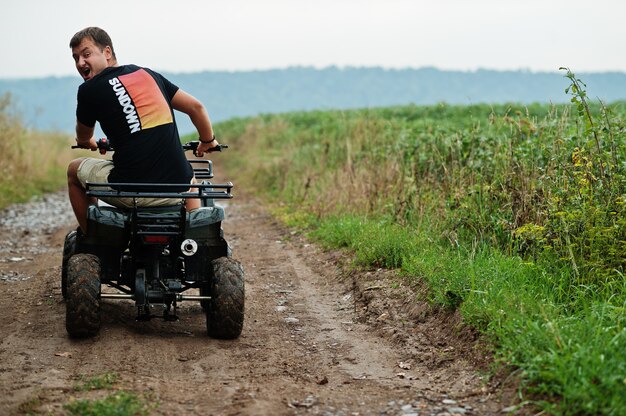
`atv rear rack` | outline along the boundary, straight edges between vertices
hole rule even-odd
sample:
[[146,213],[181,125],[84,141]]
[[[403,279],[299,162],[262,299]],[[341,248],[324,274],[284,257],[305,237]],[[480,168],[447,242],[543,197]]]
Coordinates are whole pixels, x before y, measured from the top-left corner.
[[[206,200],[211,199],[231,199],[233,196],[231,192],[234,185],[230,182],[223,184],[209,184],[205,183],[191,184],[165,184],[143,183],[94,183],[86,182],[86,194],[93,197],[126,198],[152,198],[175,199],[186,199],[190,198]],[[174,191],[170,192],[165,192],[161,190],[165,188],[177,189],[184,188],[196,188],[197,191],[178,192]],[[143,191],[134,191],[131,189],[143,188]],[[108,188],[106,189],[92,189],[94,188]]]
[[[213,179],[213,166],[211,160],[201,160],[193,159],[188,161],[191,163],[194,171],[194,177],[197,179]],[[205,167],[201,166],[199,167],[193,166],[194,165],[206,165]]]

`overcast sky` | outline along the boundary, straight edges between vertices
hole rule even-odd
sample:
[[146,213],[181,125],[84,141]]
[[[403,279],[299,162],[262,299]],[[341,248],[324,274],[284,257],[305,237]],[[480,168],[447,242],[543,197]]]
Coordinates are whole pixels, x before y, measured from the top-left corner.
[[194,72],[206,70],[225,70],[234,71],[305,66],[380,66],[388,68],[418,68],[427,66],[455,70],[495,69],[499,70],[520,69],[557,72],[560,66],[568,66],[575,72],[626,71],[626,2],[614,0],[336,0],[129,0],[81,1],[59,0],[0,0],[2,4],[0,19],[0,78],[16,78],[76,74],[68,44],[72,34],[87,26],[100,26],[110,33],[120,63],[134,63],[165,72]]

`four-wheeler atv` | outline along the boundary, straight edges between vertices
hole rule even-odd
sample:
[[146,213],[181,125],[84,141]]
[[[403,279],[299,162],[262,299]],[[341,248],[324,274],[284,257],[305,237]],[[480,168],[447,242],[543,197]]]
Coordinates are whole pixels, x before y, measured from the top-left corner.
[[[101,326],[100,305],[102,299],[129,299],[134,301],[138,320],[142,321],[157,317],[177,321],[177,303],[181,301],[199,301],[205,311],[208,335],[215,338],[232,339],[239,337],[242,330],[244,315],[244,273],[241,264],[231,257],[231,250],[224,238],[221,223],[224,218],[224,209],[215,204],[214,199],[231,199],[232,183],[214,184],[208,181],[213,177],[212,162],[207,160],[191,160],[197,182],[190,191],[188,184],[87,183],[87,195],[98,198],[107,197],[124,197],[133,200],[133,208],[119,208],[103,205],[90,205],[88,209],[88,228],[84,235],[79,228],[66,236],[63,252],[62,273],[62,293],[66,303],[66,329],[71,337],[89,337],[97,334]],[[173,205],[164,207],[139,207],[136,202],[142,198],[169,198]],[[187,213],[181,201],[190,198],[202,199],[202,207]],[[105,138],[98,141],[101,153],[111,149]],[[196,151],[198,145],[197,141],[183,145],[184,150]],[[100,291],[102,284],[117,290]],[[197,289],[197,294],[184,294],[191,289]],[[228,146],[220,145],[213,149],[219,151]]]

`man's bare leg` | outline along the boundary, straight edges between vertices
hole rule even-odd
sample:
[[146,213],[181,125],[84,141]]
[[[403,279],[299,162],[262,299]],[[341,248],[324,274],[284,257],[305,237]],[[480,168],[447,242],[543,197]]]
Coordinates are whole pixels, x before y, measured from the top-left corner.
[[[197,209],[201,207],[201,199],[192,199],[190,198],[185,200],[185,207],[187,212]],[[188,191],[191,192],[198,192],[198,188],[192,188]],[[193,177],[191,183],[193,184],[197,183],[196,179],[194,178]]]
[[77,174],[78,169],[81,163],[85,159],[76,159],[69,163],[67,172],[68,180],[68,193],[71,205],[75,215],[83,234],[86,234],[87,230],[87,210],[89,206],[96,203],[96,198],[87,196],[85,189],[79,180]]

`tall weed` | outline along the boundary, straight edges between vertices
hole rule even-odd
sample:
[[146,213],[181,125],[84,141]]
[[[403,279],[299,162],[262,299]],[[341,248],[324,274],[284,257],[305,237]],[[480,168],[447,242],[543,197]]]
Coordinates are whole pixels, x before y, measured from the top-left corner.
[[61,189],[66,181],[65,171],[67,164],[72,158],[70,148],[71,140],[67,135],[34,131],[27,128],[13,111],[10,94],[6,94],[0,98],[0,208],[13,203],[23,202],[36,195]]

